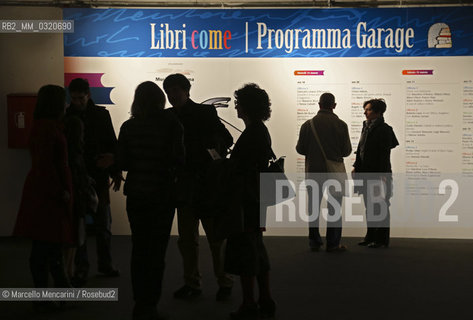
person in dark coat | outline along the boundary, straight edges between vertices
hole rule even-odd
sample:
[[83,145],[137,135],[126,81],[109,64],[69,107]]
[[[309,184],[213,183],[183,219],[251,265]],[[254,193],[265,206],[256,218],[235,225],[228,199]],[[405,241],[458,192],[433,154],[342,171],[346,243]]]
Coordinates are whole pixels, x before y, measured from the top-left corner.
[[[392,173],[390,157],[391,150],[399,144],[392,127],[385,123],[383,115],[386,110],[386,104],[384,100],[380,99],[373,99],[365,102],[363,106],[366,119],[363,124],[363,128],[357,149],[353,172],[354,178],[363,180],[363,187],[359,190],[363,195],[366,210],[367,226],[367,232],[363,241],[359,245],[374,248],[378,248],[382,246],[388,247],[389,243],[390,225],[390,214],[389,209],[392,192]],[[384,198],[384,206],[373,203],[372,197]],[[371,183],[374,188],[369,188]]]
[[69,282],[66,276],[63,261],[63,249],[65,244],[73,243],[72,218],[72,191],[71,174],[68,164],[67,146],[61,120],[64,113],[65,103],[65,89],[55,85],[45,85],[38,91],[38,98],[34,112],[34,119],[29,143],[32,165],[25,182],[20,206],[13,235],[28,237],[33,240],[30,258],[30,267],[35,287],[40,288],[48,287],[48,273],[52,275],[55,287],[70,287]]
[[[272,298],[269,287],[269,272],[270,268],[269,259],[263,241],[263,229],[260,225],[259,181],[260,173],[267,169],[269,160],[272,156],[271,139],[269,132],[263,122],[269,119],[271,111],[270,106],[271,104],[267,92],[255,84],[248,84],[235,92],[235,104],[238,116],[245,122],[245,129],[237,141],[231,154],[230,161],[236,161],[238,174],[243,180],[244,187],[240,205],[243,213],[242,231],[228,236],[225,257],[225,272],[240,275],[243,297],[243,302],[237,311],[230,314],[231,319],[250,319],[257,318],[259,313],[262,317],[270,317],[275,315],[275,303]],[[257,303],[254,296],[254,284],[258,282],[259,298]]]
[[[66,117],[75,116],[82,120],[84,127],[84,158],[88,174],[95,182],[94,186],[99,200],[97,211],[93,216],[95,231],[98,269],[99,273],[108,276],[120,276],[119,270],[113,266],[111,251],[111,218],[109,189],[110,185],[109,178],[113,179],[112,184],[121,183],[122,179],[114,165],[117,140],[109,112],[103,107],[95,105],[90,95],[90,89],[87,80],[80,78],[76,78],[71,81],[68,88],[71,98],[71,103],[66,112]],[[90,266],[88,260],[87,247],[85,243],[77,249],[75,261],[76,268],[74,282],[77,287],[85,284]]]
[[169,108],[178,118],[184,128],[184,141],[186,153],[186,162],[178,177],[178,198],[177,209],[179,238],[178,245],[183,259],[184,277],[185,285],[174,292],[174,297],[178,299],[191,299],[201,295],[201,275],[199,269],[199,222],[201,222],[206,234],[212,256],[214,271],[219,287],[216,296],[216,300],[226,300],[231,294],[233,280],[230,275],[226,274],[223,269],[223,257],[222,253],[223,241],[216,236],[215,219],[201,208],[200,200],[198,193],[199,189],[205,184],[207,172],[213,159],[209,151],[217,153],[223,158],[227,155],[227,149],[233,144],[233,138],[219,119],[214,106],[198,104],[190,99],[190,91],[191,85],[188,79],[182,74],[171,74],[164,80],[163,85],[169,101],[173,108]]
[[157,319],[157,312],[156,307],[160,297],[165,263],[165,256],[175,210],[172,198],[172,191],[175,178],[176,169],[183,165],[185,157],[183,139],[183,129],[176,116],[169,109],[164,110],[166,98],[163,92],[155,83],[148,81],[140,84],[136,89],[131,111],[131,118],[122,124],[120,131],[118,141],[117,163],[120,169],[127,171],[124,193],[127,197],[126,206],[129,221],[132,233],[132,241],[131,276],[135,306],[133,312],[133,319]]

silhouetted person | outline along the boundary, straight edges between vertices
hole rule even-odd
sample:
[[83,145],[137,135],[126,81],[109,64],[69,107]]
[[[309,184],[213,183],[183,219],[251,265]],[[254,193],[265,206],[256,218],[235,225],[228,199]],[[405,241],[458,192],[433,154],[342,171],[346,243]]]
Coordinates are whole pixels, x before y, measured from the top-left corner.
[[[72,216],[72,191],[71,174],[68,165],[67,145],[61,120],[64,114],[65,102],[65,90],[61,87],[54,85],[46,85],[39,90],[29,142],[29,147],[32,165],[25,182],[19,211],[13,235],[29,237],[33,240],[30,258],[30,268],[35,287],[40,288],[48,287],[48,274],[51,273],[55,287],[63,288],[70,286],[65,273],[63,258],[63,251],[64,245],[73,243]],[[50,301],[35,302],[36,307],[46,308],[54,307],[54,303]]]
[[188,79],[182,74],[171,74],[164,80],[163,87],[172,106],[171,111],[175,113],[184,127],[184,141],[186,153],[186,165],[178,176],[180,189],[178,192],[181,198],[177,208],[179,237],[178,244],[183,260],[185,285],[174,293],[174,297],[178,299],[186,299],[195,297],[201,294],[201,275],[199,269],[199,220],[201,221],[212,253],[214,271],[219,287],[217,294],[217,300],[224,300],[230,296],[233,283],[232,278],[223,271],[222,247],[223,241],[215,237],[215,221],[213,217],[204,217],[206,213],[199,211],[198,206],[199,199],[195,199],[194,190],[202,183],[212,159],[208,150],[215,149],[221,157],[225,157],[227,149],[232,145],[233,139],[231,135],[218,118],[215,107],[207,105],[197,104],[190,99],[190,91],[191,85]]
[[122,124],[120,131],[118,141],[117,163],[119,168],[128,172],[123,192],[127,196],[126,207],[132,234],[132,241],[131,276],[135,306],[133,312],[133,319],[158,319],[156,307],[160,298],[165,262],[165,255],[175,211],[172,194],[176,168],[184,163],[183,129],[174,113],[168,109],[164,110],[166,98],[163,92],[155,83],[148,81],[140,84],[136,89],[133,103],[131,109],[131,118]]
[[93,180],[88,175],[83,155],[84,151],[84,127],[82,121],[77,117],[71,116],[66,119],[64,125],[65,127],[64,132],[67,140],[69,167],[71,171],[73,190],[73,222],[74,244],[65,250],[65,257],[66,271],[70,280],[74,275],[76,249],[85,243],[86,235],[86,214],[89,212],[96,212],[98,201],[95,190],[93,187]]
[[[351,154],[352,150],[347,124],[339,118],[333,111],[336,106],[334,94],[328,93],[323,93],[319,99],[319,110],[316,116],[311,119],[306,121],[301,127],[298,142],[296,148],[297,152],[305,156],[305,169],[308,178],[314,178],[319,184],[318,194],[313,194],[313,190],[309,189],[309,200],[308,204],[309,212],[309,216],[317,215],[317,217],[309,223],[309,245],[312,251],[318,251],[323,244],[319,231],[320,205],[324,194],[323,183],[329,177],[323,151],[327,159],[343,163],[343,157],[347,157]],[[340,219],[335,219],[327,222],[326,245],[326,251],[331,252],[341,252],[345,250],[345,246],[340,244],[342,230],[341,215],[340,211]],[[329,191],[336,201],[341,205],[343,195],[339,192],[334,192],[330,187]],[[328,203],[328,220],[337,213],[335,209],[332,205]],[[318,203],[313,203],[313,196],[317,197]],[[313,130],[316,131],[320,144],[318,143]],[[309,173],[320,173],[312,175]],[[316,212],[312,212],[315,208]]]
[[[353,170],[354,178],[363,180],[363,187],[358,189],[362,192],[366,209],[367,227],[367,232],[363,241],[359,245],[374,248],[378,248],[382,246],[388,247],[390,234],[390,214],[389,209],[392,192],[392,172],[390,158],[391,150],[399,144],[391,126],[385,123],[383,115],[387,107],[385,101],[381,99],[373,99],[365,102],[363,106],[366,119],[363,123],[363,127],[356,153],[356,159]],[[385,206],[381,206],[373,203],[372,197],[383,198]],[[372,190],[369,186],[369,182],[382,183],[384,191],[379,188],[374,187]],[[370,214],[370,208],[374,209]]]
[[[117,142],[109,112],[103,107],[95,105],[90,95],[89,85],[86,79],[76,78],[71,81],[68,88],[72,102],[66,112],[66,117],[75,116],[81,119],[84,125],[84,157],[88,173],[95,182],[94,186],[99,200],[97,211],[93,216],[96,240],[98,272],[107,276],[119,276],[119,271],[112,265],[111,246],[111,219],[109,185],[109,177],[113,177],[113,184],[121,179],[114,165],[114,158]],[[74,285],[80,286],[85,283],[89,269],[89,264],[86,243],[77,249]]]
[[[243,302],[237,311],[230,314],[231,319],[252,319],[258,316],[258,312],[263,317],[272,317],[275,312],[275,303],[271,297],[269,285],[269,272],[270,268],[269,259],[263,241],[263,230],[260,225],[259,181],[260,173],[267,169],[269,160],[272,156],[271,139],[269,132],[263,122],[269,119],[271,111],[269,98],[266,92],[255,84],[247,84],[235,92],[235,106],[238,117],[244,121],[245,129],[234,146],[230,159],[237,162],[237,168],[238,174],[244,182],[240,204],[243,214],[242,231],[228,236],[225,257],[225,271],[240,276],[243,298]],[[257,303],[254,294],[254,287],[257,280],[259,291],[259,298]]]

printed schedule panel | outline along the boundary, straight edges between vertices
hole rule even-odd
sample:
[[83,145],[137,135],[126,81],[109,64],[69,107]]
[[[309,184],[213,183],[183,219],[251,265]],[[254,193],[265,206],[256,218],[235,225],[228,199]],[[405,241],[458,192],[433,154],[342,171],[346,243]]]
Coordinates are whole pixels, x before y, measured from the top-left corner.
[[[232,93],[246,83],[255,82],[267,91],[272,101],[272,114],[267,124],[273,140],[273,149],[278,156],[286,155],[286,172],[296,174],[304,172],[304,157],[295,152],[300,126],[317,113],[319,96],[325,92],[334,93],[337,104],[335,113],[348,124],[353,148],[358,144],[364,118],[362,103],[370,98],[384,98],[387,104],[385,119],[393,128],[400,145],[392,151],[393,172],[399,175],[394,196],[404,201],[393,201],[392,211],[403,210],[402,204],[410,203],[409,197],[419,197],[415,182],[452,175],[460,190],[456,204],[461,203],[462,190],[473,178],[473,23],[473,7],[406,8],[314,9],[64,9],[64,20],[74,20],[74,32],[64,34],[65,86],[75,77],[87,78],[91,86],[92,97],[97,104],[106,105],[110,110],[116,131],[128,117],[135,87],[143,81],[153,81],[162,87],[162,80],[171,73],[184,73],[192,82],[191,95],[193,100],[216,105],[219,117],[244,130],[243,122],[237,118]],[[344,161],[349,172],[354,159],[353,154]],[[440,196],[438,184],[429,195],[433,197]],[[461,221],[468,208],[457,210]],[[229,130],[237,140],[239,132],[229,126]],[[441,200],[440,206],[428,209],[437,213],[443,208]],[[449,181],[447,191],[455,189]],[[473,223],[464,227],[473,228]]]

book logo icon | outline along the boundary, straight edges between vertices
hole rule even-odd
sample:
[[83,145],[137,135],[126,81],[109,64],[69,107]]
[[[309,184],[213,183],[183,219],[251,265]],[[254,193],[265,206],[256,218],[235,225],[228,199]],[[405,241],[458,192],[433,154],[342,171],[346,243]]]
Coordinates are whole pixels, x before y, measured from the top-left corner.
[[96,104],[114,105],[114,103],[111,99],[111,92],[115,87],[105,87],[102,81],[102,77],[105,73],[64,73],[65,87],[69,87],[71,81],[76,78],[81,78],[85,79],[89,82],[90,88],[90,93],[93,100]]
[[429,29],[428,34],[428,48],[452,48],[452,41],[450,28],[447,24],[443,23],[437,23],[432,25]]

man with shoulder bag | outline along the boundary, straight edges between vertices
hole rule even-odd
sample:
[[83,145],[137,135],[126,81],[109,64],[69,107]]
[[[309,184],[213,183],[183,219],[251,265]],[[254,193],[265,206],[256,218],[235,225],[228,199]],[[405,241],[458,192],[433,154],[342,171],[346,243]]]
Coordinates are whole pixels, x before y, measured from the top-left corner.
[[[304,123],[301,127],[296,149],[298,153],[305,156],[305,164],[306,178],[316,180],[319,190],[308,188],[309,198],[309,246],[312,251],[318,251],[323,244],[319,231],[320,206],[324,192],[324,183],[335,180],[340,183],[341,190],[336,190],[331,184],[328,188],[329,197],[327,204],[328,213],[327,217],[326,252],[343,252],[347,248],[340,244],[342,228],[341,208],[344,186],[344,182],[347,177],[342,157],[350,156],[352,149],[347,124],[339,118],[333,111],[336,106],[334,94],[325,93],[320,96],[319,103],[319,110],[316,116]],[[333,206],[333,199],[338,205]]]

